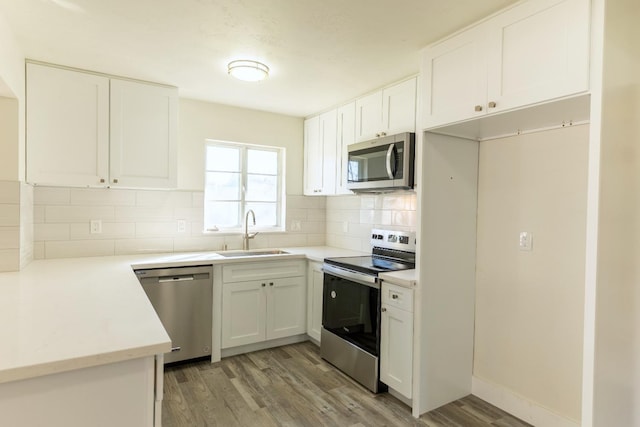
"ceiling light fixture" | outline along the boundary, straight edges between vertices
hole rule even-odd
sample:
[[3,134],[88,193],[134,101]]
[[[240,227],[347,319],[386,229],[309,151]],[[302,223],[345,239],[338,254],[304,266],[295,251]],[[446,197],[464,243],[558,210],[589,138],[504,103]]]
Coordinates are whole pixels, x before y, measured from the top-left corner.
[[245,81],[259,81],[268,77],[269,73],[269,67],[266,65],[260,62],[252,60],[233,60],[228,65],[228,73],[238,79]]

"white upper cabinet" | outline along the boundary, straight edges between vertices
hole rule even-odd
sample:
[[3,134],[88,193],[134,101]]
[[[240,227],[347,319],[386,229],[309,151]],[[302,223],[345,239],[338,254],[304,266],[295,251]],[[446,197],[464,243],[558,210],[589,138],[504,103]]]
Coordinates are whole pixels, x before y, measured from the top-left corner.
[[319,116],[315,116],[304,121],[304,195],[317,195],[318,189],[322,188],[322,170],[323,160],[322,147],[320,137]]
[[113,186],[139,188],[174,188],[177,182],[177,88],[113,79],[103,75],[36,64],[27,63],[27,142],[27,181],[34,184],[85,187],[98,187]]
[[590,37],[589,22],[590,4],[588,0],[538,0],[521,3],[468,30],[424,50],[422,69],[424,85],[423,127],[428,128],[544,102],[585,92],[589,89],[589,43]]
[[356,100],[356,137],[357,141],[372,139],[379,137],[383,127],[382,117],[383,101],[382,90],[363,97]]
[[121,80],[111,79],[111,99],[110,106],[111,116],[110,173],[111,185],[141,188],[175,188],[177,183],[177,166],[176,162],[177,140],[177,92],[175,88],[162,87]]
[[397,133],[415,131],[416,111],[416,90],[417,78],[413,78],[360,98],[355,101],[356,111],[356,141],[359,142]]
[[430,48],[425,51],[423,58],[423,74],[425,98],[423,109],[425,115],[423,126],[430,127],[435,124],[445,123],[472,118],[484,114],[487,94],[487,82],[485,46],[484,26],[473,28]]
[[70,186],[94,186],[105,185],[108,178],[109,134],[109,79],[101,76],[28,63],[27,68],[26,102],[27,108],[27,181],[31,183]]
[[347,178],[348,156],[347,149],[348,145],[355,143],[355,102],[352,102],[337,109],[337,146],[336,169],[336,187],[335,194],[339,195],[354,194],[347,187]]
[[335,194],[336,182],[337,154],[337,110],[332,110],[306,120],[304,126],[304,195],[330,195]]

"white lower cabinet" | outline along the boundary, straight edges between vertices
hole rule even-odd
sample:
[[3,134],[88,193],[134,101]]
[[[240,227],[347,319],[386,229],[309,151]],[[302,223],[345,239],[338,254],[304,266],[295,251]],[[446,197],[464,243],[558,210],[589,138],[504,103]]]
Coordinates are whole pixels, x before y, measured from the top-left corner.
[[307,301],[307,333],[310,337],[320,343],[321,338],[322,314],[323,294],[323,278],[322,263],[316,262],[309,262],[307,273],[308,282],[307,287],[308,296]]
[[381,328],[380,380],[402,395],[410,399],[412,398],[413,335],[413,290],[383,282],[381,286],[382,297]]
[[[304,271],[305,261],[275,261],[225,265],[223,269],[222,300],[222,322],[221,345],[223,349],[306,333],[306,283]],[[263,278],[255,280],[255,276],[261,274]]]
[[0,384],[0,412],[3,426],[22,427],[44,426],[51,427],[161,427],[162,377],[163,370],[162,355],[159,355],[159,363],[155,362],[154,356],[150,356],[25,379]]

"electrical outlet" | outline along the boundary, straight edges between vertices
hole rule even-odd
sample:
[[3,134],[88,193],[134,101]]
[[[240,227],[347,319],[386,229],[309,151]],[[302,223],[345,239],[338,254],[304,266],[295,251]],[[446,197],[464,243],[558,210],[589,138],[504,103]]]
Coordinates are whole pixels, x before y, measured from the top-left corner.
[[101,234],[102,232],[102,223],[100,219],[96,220],[91,220],[90,223],[90,233],[93,234]]
[[519,237],[519,249],[522,251],[532,251],[532,234],[528,232],[520,232]]
[[291,225],[291,231],[301,231],[301,224],[300,220],[292,220]]
[[180,233],[185,233],[186,231],[186,220],[182,219],[178,219],[180,220],[177,220],[177,232]]

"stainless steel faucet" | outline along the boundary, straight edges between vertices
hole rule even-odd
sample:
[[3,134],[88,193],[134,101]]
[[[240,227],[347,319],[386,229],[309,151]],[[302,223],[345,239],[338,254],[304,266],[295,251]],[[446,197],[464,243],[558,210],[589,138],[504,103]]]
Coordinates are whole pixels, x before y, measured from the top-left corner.
[[252,233],[248,233],[248,226],[249,214],[251,214],[253,221],[253,225],[256,225],[255,212],[251,209],[249,210],[248,210],[245,216],[245,231],[243,237],[243,250],[249,250],[249,239],[253,239],[258,233],[259,232]]

